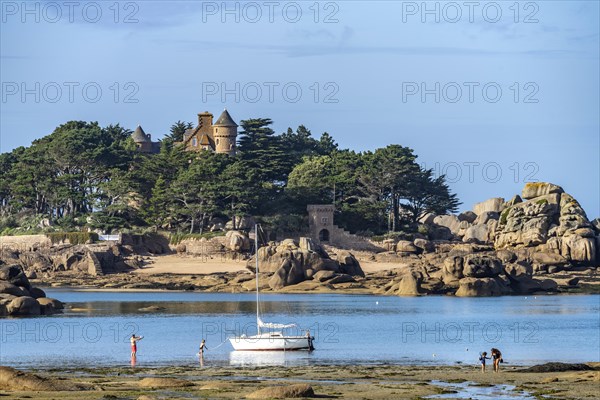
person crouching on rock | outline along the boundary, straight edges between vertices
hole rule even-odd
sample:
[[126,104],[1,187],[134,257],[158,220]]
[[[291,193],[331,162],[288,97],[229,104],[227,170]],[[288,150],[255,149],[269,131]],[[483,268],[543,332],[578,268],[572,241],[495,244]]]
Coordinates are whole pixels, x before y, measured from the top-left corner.
[[491,348],[491,354],[493,361],[494,372],[499,372],[499,363],[503,361],[501,351],[495,348]]
[[482,352],[484,353],[480,353],[479,361],[481,362],[481,372],[484,373],[485,373],[486,365],[486,359],[492,359],[488,357],[487,356],[487,352]]
[[143,336],[137,336],[134,334],[133,333],[130,339],[131,347],[131,357],[136,357],[137,353],[137,342],[142,339],[143,339]]

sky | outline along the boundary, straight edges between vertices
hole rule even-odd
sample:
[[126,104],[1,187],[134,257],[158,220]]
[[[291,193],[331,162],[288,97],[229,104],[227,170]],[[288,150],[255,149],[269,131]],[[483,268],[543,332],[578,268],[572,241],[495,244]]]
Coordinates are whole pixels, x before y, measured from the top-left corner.
[[528,181],[546,181],[558,184],[580,201],[590,219],[600,217],[599,26],[599,1],[414,1],[246,1],[240,2],[202,1],[1,1],[0,75],[2,86],[0,118],[0,152],[7,152],[52,132],[57,126],[70,120],[98,121],[101,125],[118,124],[133,130],[139,124],[157,141],[178,120],[196,122],[198,112],[209,111],[217,116],[226,107],[236,121],[257,117],[271,118],[278,134],[303,123],[317,138],[326,130],[342,147],[364,152],[395,143],[412,148],[423,166],[445,175],[467,211],[475,203],[493,197],[512,198]]

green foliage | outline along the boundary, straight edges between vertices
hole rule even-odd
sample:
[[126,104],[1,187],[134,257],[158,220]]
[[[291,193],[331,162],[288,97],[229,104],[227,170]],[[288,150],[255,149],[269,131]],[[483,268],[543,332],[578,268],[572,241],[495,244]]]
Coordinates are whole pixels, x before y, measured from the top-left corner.
[[546,199],[540,199],[536,201],[536,204],[541,205],[543,205],[548,204],[548,200]]
[[67,241],[71,244],[75,245],[80,244],[84,244],[90,242],[94,242],[98,241],[98,234],[93,232],[54,232],[46,234],[53,244],[55,244]]
[[419,217],[427,212],[445,213],[455,211],[459,202],[449,189],[443,177],[434,177],[431,171],[420,169],[413,150],[399,145],[392,145],[370,152],[359,153],[339,148],[332,136],[325,132],[317,140],[304,124],[277,136],[271,128],[272,121],[267,118],[242,120],[237,156],[229,156],[207,152],[187,152],[178,143],[192,123],[179,121],[171,126],[171,133],[164,139],[159,153],[150,155],[138,152],[130,131],[117,125],[102,127],[96,122],[70,121],[56,128],[51,134],[34,141],[30,147],[22,147],[0,155],[0,233],[22,233],[82,231],[89,228],[110,232],[142,232],[149,230],[203,235],[216,218],[224,220],[251,214],[266,224],[271,232],[280,235],[303,232],[307,227],[306,208],[308,204],[333,203],[336,209],[335,223],[351,232],[369,235],[401,230],[415,231]]
[[271,216],[266,216],[261,219],[261,225],[271,233],[273,233],[280,238],[284,236],[303,233],[308,225],[308,216],[305,214],[278,214]]
[[176,123],[172,125],[170,129],[170,133],[165,140],[169,140],[173,142],[179,142],[183,141],[184,134],[187,129],[192,129],[193,127],[192,123],[190,122],[177,121]]

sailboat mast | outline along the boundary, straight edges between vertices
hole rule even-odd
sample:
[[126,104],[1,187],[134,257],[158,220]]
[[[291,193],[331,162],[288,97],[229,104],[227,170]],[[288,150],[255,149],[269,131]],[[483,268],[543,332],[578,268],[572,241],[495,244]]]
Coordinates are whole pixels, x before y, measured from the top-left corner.
[[260,329],[259,306],[259,272],[258,249],[258,224],[255,224],[255,263],[256,285],[256,307],[257,327],[257,331],[260,336]]

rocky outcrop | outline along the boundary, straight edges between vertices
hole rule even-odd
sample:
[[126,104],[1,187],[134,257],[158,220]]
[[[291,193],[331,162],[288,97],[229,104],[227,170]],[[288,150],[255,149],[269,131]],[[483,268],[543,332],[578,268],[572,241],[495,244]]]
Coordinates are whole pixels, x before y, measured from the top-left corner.
[[[451,234],[450,240],[479,245],[492,245],[497,252],[508,251],[514,254],[515,259],[501,261],[506,262],[522,261],[532,263],[535,272],[545,273],[559,269],[569,269],[581,265],[600,266],[600,220],[590,222],[579,203],[559,186],[551,183],[537,182],[526,184],[520,194],[505,202],[503,198],[492,198],[474,205],[473,211],[464,212],[458,215],[443,215],[421,219],[422,223],[428,222],[424,229],[428,234],[430,239],[435,239],[432,233],[439,229],[449,230]],[[400,242],[397,250],[417,254],[408,243]]]
[[272,289],[277,290],[286,286],[298,284],[306,279],[306,275],[301,262],[292,256],[284,260],[279,268],[274,273],[269,281],[269,285]]
[[250,250],[250,241],[248,237],[240,232],[236,231],[228,231],[225,236],[227,240],[227,247],[231,250],[237,252],[244,252]]
[[559,186],[548,183],[528,183],[523,190],[522,197],[528,200],[509,207],[503,211],[498,225],[494,243],[497,249],[508,248],[529,248],[534,255],[533,260],[539,265],[598,264],[597,243],[596,232],[579,203]]
[[481,244],[490,242],[490,227],[485,224],[477,224],[469,227],[466,231],[463,237],[463,241],[467,243],[479,243]]
[[35,316],[45,314],[51,314],[63,309],[62,303],[57,300],[46,298],[44,291],[38,288],[32,287],[21,266],[19,265],[4,265],[0,262],[0,316]]
[[557,194],[564,193],[564,190],[559,186],[551,183],[539,182],[531,182],[526,184],[522,191],[521,197],[527,200],[543,196],[550,194]]
[[292,385],[273,386],[264,388],[251,393],[245,397],[249,399],[274,399],[297,398],[309,398],[316,397],[313,388],[306,384],[290,384]]
[[[321,282],[327,281],[331,284],[353,281],[352,276],[364,277],[365,275],[358,261],[350,252],[340,249],[333,260],[321,247],[308,238],[301,238],[299,242],[287,239],[278,244],[272,243],[258,249],[259,272],[271,274],[269,281],[269,287],[276,290],[308,280],[315,280]],[[247,262],[247,268],[254,271],[255,260],[254,256]]]
[[339,251],[336,258],[339,265],[339,271],[344,274],[351,276],[355,276],[364,277],[365,275],[357,259],[348,251]]
[[507,291],[498,280],[490,277],[478,278],[469,277],[460,280],[458,289],[455,294],[457,297],[476,297],[499,296],[507,293]]
[[398,286],[397,292],[396,294],[400,296],[417,296],[423,293],[423,292],[420,286],[421,280],[420,276],[415,276],[415,274],[410,273],[403,276]]
[[491,212],[500,213],[504,208],[504,202],[505,204],[504,198],[492,198],[482,202],[477,203],[473,206],[473,212],[478,216],[486,212]]

